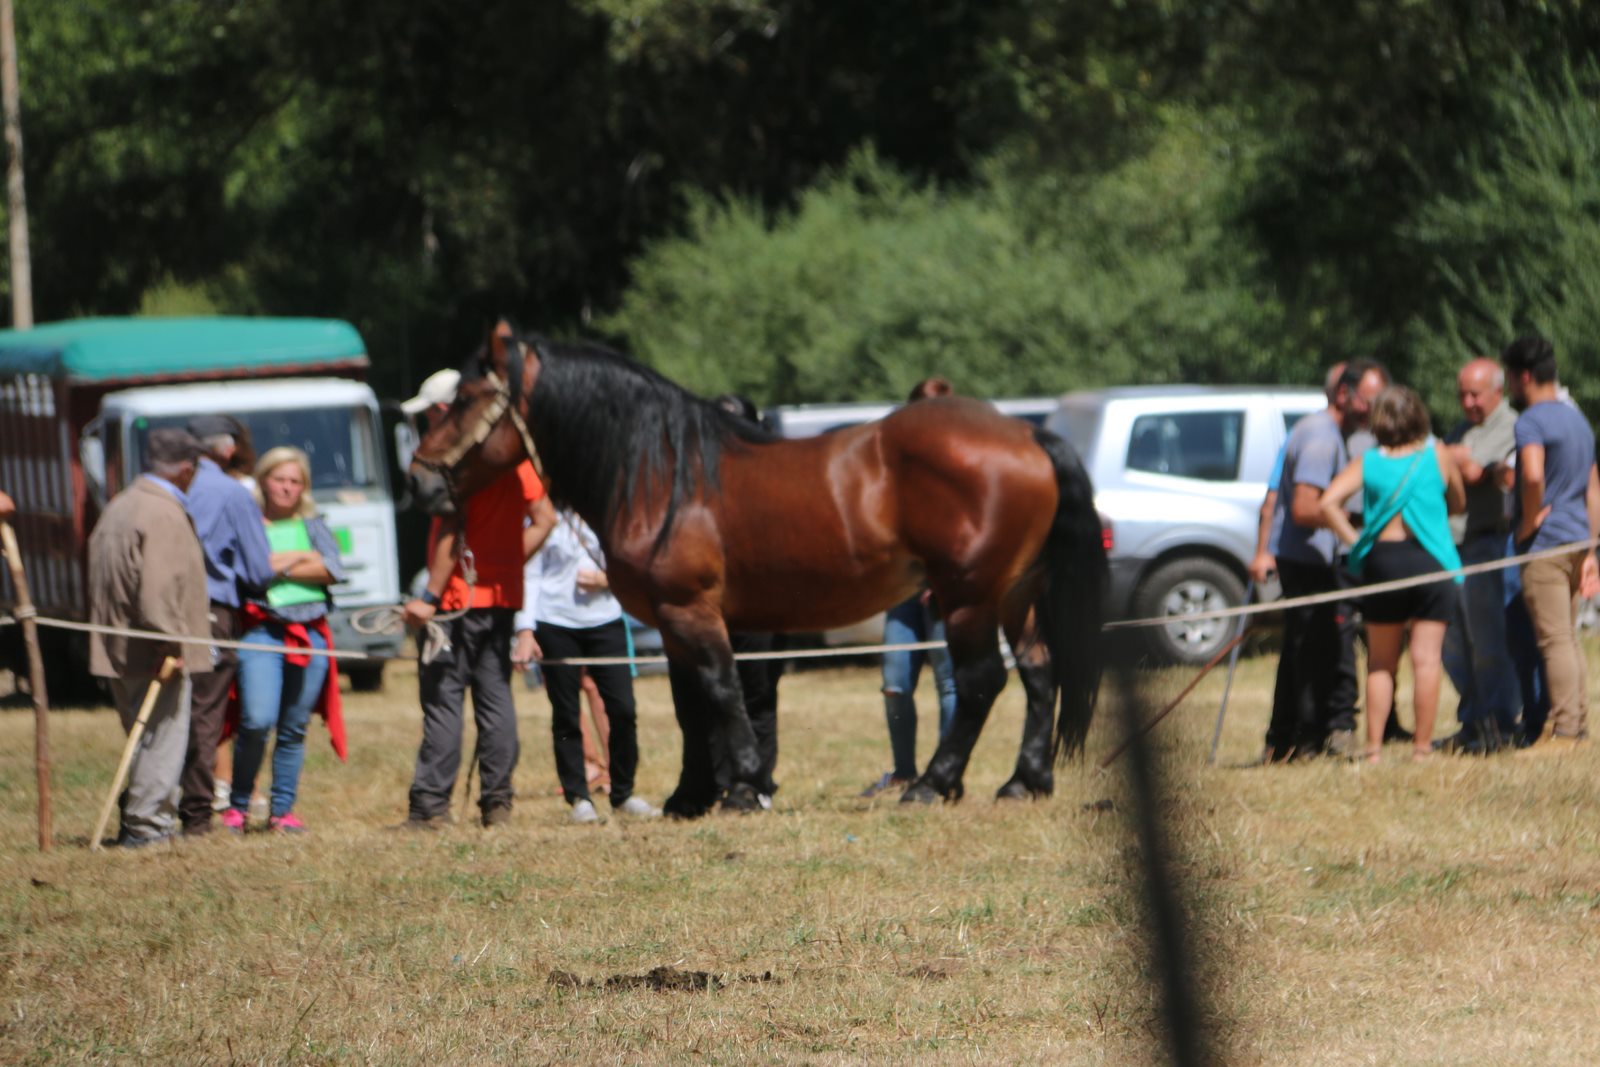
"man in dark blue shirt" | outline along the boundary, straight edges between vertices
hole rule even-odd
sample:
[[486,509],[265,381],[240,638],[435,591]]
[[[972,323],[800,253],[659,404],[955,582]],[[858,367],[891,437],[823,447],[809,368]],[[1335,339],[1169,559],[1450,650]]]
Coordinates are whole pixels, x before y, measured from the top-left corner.
[[[238,638],[237,613],[241,603],[240,585],[257,591],[273,579],[269,547],[260,509],[248,489],[221,468],[238,445],[244,429],[230,416],[210,415],[191,419],[188,428],[205,448],[189,491],[189,511],[204,552],[212,636],[225,641]],[[230,691],[237,669],[237,656],[233,649],[217,649],[216,670],[194,677],[189,738],[182,775],[179,814],[185,835],[198,835],[211,831],[216,759]]]

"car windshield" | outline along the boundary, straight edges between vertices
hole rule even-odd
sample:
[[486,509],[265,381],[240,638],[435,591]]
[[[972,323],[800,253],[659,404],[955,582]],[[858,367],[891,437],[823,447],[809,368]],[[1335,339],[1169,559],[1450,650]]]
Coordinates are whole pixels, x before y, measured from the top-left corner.
[[[362,406],[233,412],[248,428],[254,450],[258,456],[275,446],[290,445],[303,449],[310,460],[313,490],[376,489],[380,486],[380,474],[370,412]],[[150,430],[185,426],[191,415],[136,417],[130,428],[132,459],[137,469],[144,454]]]

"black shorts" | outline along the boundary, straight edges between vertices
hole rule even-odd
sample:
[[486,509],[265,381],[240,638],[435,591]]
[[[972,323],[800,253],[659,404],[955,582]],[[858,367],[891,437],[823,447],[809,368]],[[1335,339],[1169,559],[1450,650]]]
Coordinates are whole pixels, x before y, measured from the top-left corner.
[[[1415,620],[1450,622],[1455,619],[1459,600],[1459,587],[1451,577],[1439,581],[1388,592],[1362,596],[1360,600],[1363,618],[1371,623],[1394,624]],[[1365,585],[1407,578],[1441,570],[1441,565],[1418,541],[1409,538],[1401,541],[1380,541],[1373,543],[1358,584]]]

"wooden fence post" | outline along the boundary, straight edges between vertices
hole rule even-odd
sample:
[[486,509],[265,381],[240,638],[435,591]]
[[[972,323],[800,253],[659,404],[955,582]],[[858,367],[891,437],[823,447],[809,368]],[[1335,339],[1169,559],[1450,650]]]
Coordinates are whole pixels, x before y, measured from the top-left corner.
[[16,538],[9,523],[0,519],[0,544],[6,557],[17,598],[16,615],[21,625],[28,658],[32,698],[35,714],[35,752],[38,798],[38,839],[40,851],[49,851],[53,838],[52,825],[50,775],[49,706],[34,610]]

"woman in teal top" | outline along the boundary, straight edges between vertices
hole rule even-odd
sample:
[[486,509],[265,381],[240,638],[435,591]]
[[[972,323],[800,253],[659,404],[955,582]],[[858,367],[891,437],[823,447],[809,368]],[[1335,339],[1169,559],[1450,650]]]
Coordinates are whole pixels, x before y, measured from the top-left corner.
[[[1350,567],[1366,585],[1459,568],[1461,564],[1448,527],[1448,515],[1465,510],[1465,491],[1459,469],[1431,437],[1428,413],[1416,393],[1403,386],[1393,386],[1379,395],[1373,406],[1371,429],[1379,445],[1339,472],[1319,500],[1325,522],[1350,549]],[[1429,756],[1442,674],[1441,651],[1447,625],[1457,616],[1460,576],[1361,598],[1368,640],[1367,717],[1367,760],[1378,762],[1386,722],[1393,708],[1395,673],[1408,624],[1414,684],[1414,760]],[[1344,504],[1358,489],[1363,491],[1365,530],[1358,533],[1344,511]]]

